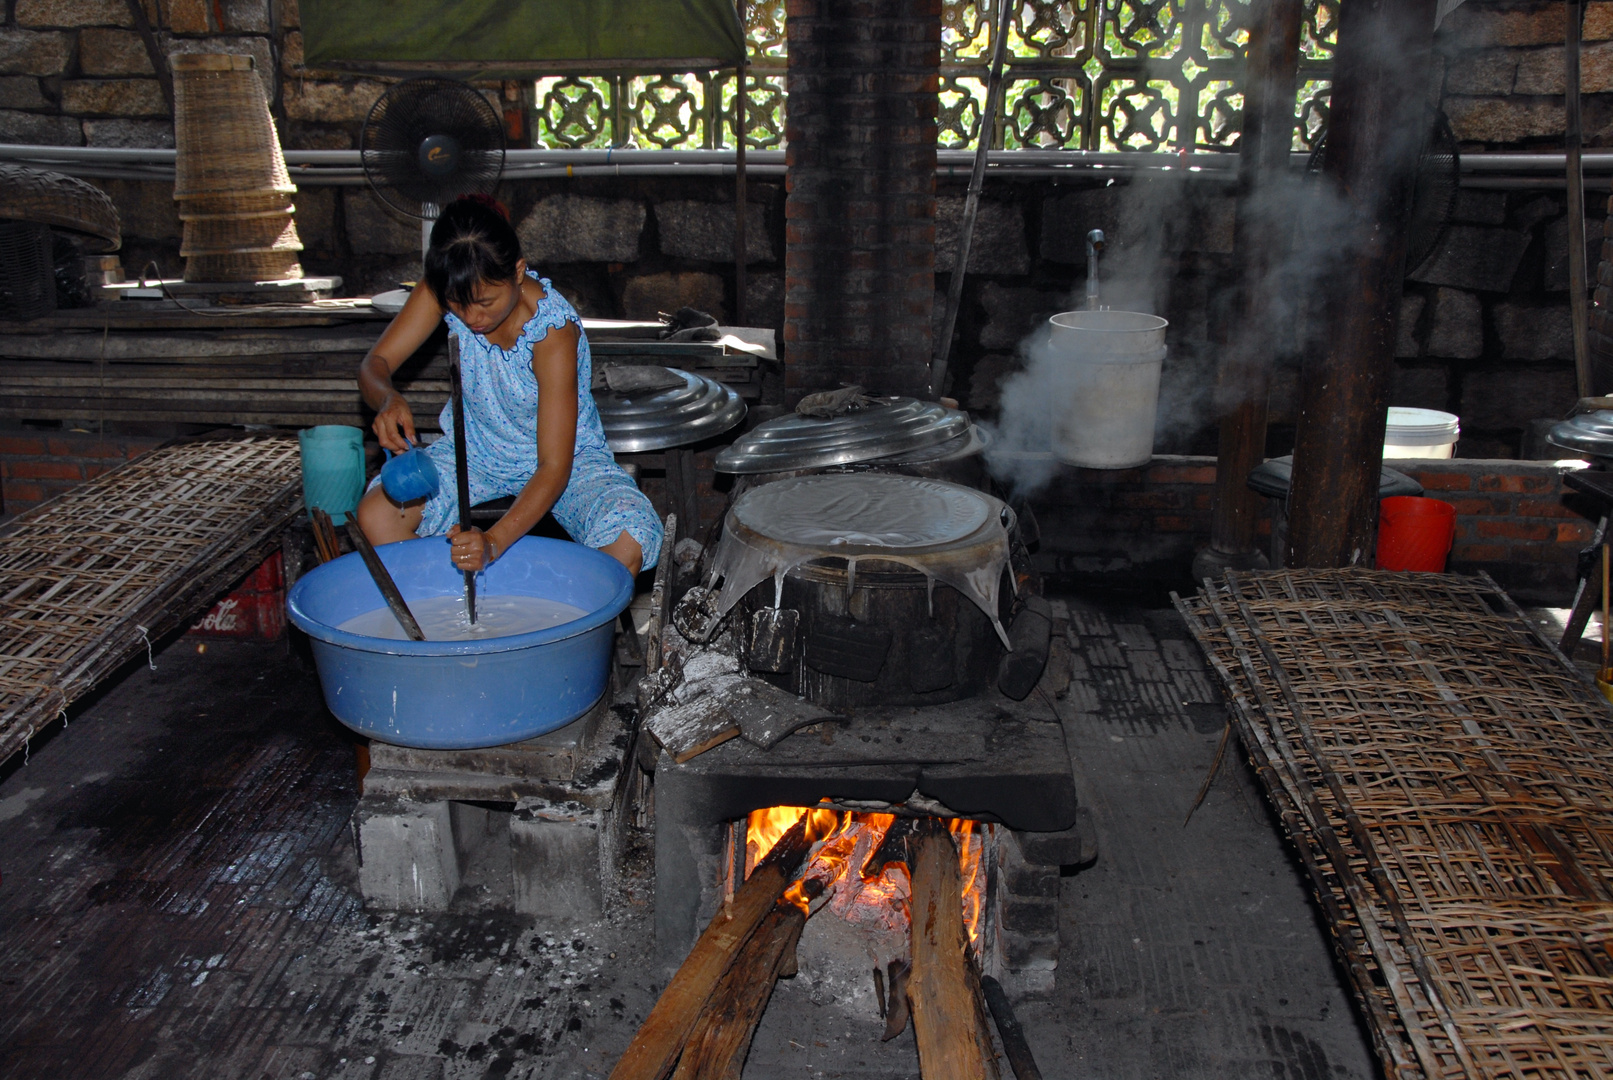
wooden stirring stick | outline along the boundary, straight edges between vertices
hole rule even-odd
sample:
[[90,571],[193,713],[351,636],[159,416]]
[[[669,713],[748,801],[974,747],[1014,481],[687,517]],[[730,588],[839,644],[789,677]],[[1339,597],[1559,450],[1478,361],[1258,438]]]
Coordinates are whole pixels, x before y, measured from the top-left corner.
[[[458,523],[461,531],[467,531],[472,527],[470,498],[468,482],[467,444],[458,341],[454,334],[448,336],[448,355],[450,376],[459,517]],[[464,571],[465,594],[468,619],[473,626],[477,621],[475,571]]]
[[392,578],[370,542],[354,518],[349,516],[346,523],[348,534],[392,612],[402,626],[411,641],[426,641],[425,636],[411,612]]

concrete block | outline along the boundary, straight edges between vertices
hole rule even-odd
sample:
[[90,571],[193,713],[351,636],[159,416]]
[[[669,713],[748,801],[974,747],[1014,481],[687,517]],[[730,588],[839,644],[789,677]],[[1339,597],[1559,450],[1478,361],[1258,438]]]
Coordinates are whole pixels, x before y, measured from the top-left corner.
[[[1566,302],[1558,306],[1539,306],[1508,302],[1496,305],[1494,312],[1495,325],[1502,344],[1503,356],[1509,360],[1573,359],[1573,334],[1570,310]],[[1552,415],[1550,411],[1540,411],[1535,416]]]
[[89,181],[107,193],[119,211],[123,237],[163,241],[178,240],[181,235],[181,225],[174,200],[172,183],[106,179]]
[[[1564,53],[1559,41],[1558,47],[1528,50],[1520,53],[1513,93],[1539,95],[1563,95],[1565,86]],[[1581,53],[1581,87],[1583,93],[1601,93],[1613,88],[1613,41],[1584,44]]]
[[[1569,249],[1568,238],[1569,226],[1567,218],[1563,217],[1548,222],[1544,228],[1545,260],[1543,271],[1543,289],[1549,292],[1561,292],[1569,289]],[[1601,231],[1593,218],[1587,221],[1585,238],[1586,260],[1586,272],[1589,280],[1594,284],[1596,277],[1602,241]]]
[[1455,95],[1502,95],[1511,93],[1516,79],[1521,54],[1518,50],[1503,49],[1463,54],[1448,66],[1444,92]]
[[1459,410],[1466,444],[1468,431],[1522,430],[1533,420],[1542,417],[1564,415],[1576,400],[1577,392],[1574,372],[1570,363],[1555,366],[1464,372]]
[[655,319],[657,312],[674,312],[684,306],[690,306],[710,314],[722,321],[725,317],[723,280],[715,274],[692,272],[682,273],[664,272],[630,278],[624,288],[622,300],[623,316],[629,319]]
[[747,323],[752,326],[782,328],[784,320],[784,276],[780,274],[747,274],[745,316]]
[[0,76],[0,108],[8,109],[35,110],[49,109],[52,104],[43,94],[39,79],[31,76]]
[[1392,373],[1390,404],[1396,406],[1445,410],[1449,407],[1449,375],[1445,366],[1438,364],[1409,364],[1397,363]]
[[66,33],[34,31],[12,27],[0,27],[0,74],[44,76],[60,74],[65,71],[72,51],[71,39]]
[[477,853],[490,841],[504,843],[506,838],[506,813],[493,811],[475,802],[448,801],[451,836],[460,876],[464,876]]
[[[14,15],[17,25],[32,28],[52,27],[69,29],[91,26],[105,26],[128,27],[134,24],[128,5],[122,0],[15,0]],[[156,20],[148,5],[148,15],[155,25]]]
[[1000,399],[1001,387],[1004,380],[1022,368],[1019,356],[993,352],[977,359],[970,374],[967,389],[963,391],[965,398],[964,404],[971,410],[995,411]]
[[166,120],[108,119],[93,119],[82,122],[86,145],[128,148],[173,148],[175,144],[174,130],[171,122]]
[[[657,204],[655,208],[662,252],[670,256],[732,264],[734,260],[735,209],[732,203],[676,200]],[[777,257],[771,236],[768,231],[765,206],[748,202],[746,209],[746,262],[750,263],[775,261]]]
[[1118,233],[1121,216],[1121,188],[1117,186],[1087,189],[1044,200],[1042,210],[1042,229],[1038,244],[1042,259],[1066,264],[1085,265],[1085,238],[1088,231],[1097,227],[1112,235]]
[[157,79],[140,79],[69,80],[62,84],[62,107],[65,112],[80,116],[153,117],[170,115],[168,106]]
[[1010,287],[988,281],[980,291],[980,301],[989,319],[980,331],[979,344],[984,349],[1014,349],[1028,336],[1041,328],[1048,316],[1070,308],[1069,297],[1062,293],[1023,287]]
[[79,67],[83,74],[96,77],[119,76],[150,76],[155,73],[149,55],[139,35],[135,31],[106,28],[87,28],[79,33]]
[[422,233],[420,221],[403,215],[386,206],[369,188],[343,188],[346,228],[351,249],[356,254],[418,255],[421,249]]
[[350,82],[311,80],[288,80],[284,88],[284,103],[288,119],[333,124],[358,124],[363,122],[376,101],[386,89],[386,85],[369,79]]
[[74,117],[49,115],[15,110],[0,109],[0,142],[11,143],[65,146],[83,145],[83,134],[79,119]]
[[384,910],[445,911],[461,881],[461,870],[454,844],[451,803],[414,803],[401,800],[361,799],[354,816],[360,863],[360,891],[367,901]]
[[509,820],[515,910],[554,923],[579,923],[597,920],[604,912],[600,848],[603,813],[579,807],[558,806],[537,800],[520,800]]
[[1431,257],[1408,277],[1412,281],[1475,291],[1504,292],[1508,290],[1530,240],[1529,233],[1515,230],[1467,225],[1452,225]]
[[295,209],[295,222],[307,250],[333,250],[335,246],[335,211],[336,189],[332,187],[303,186],[293,197]]
[[1488,97],[1453,97],[1446,97],[1442,103],[1457,138],[1464,142],[1511,143],[1533,138],[1561,136],[1564,130],[1564,117],[1561,102],[1553,102],[1550,98],[1498,96]]
[[539,265],[550,262],[634,262],[639,258],[641,237],[646,218],[646,209],[642,202],[625,199],[602,199],[569,195],[557,195],[540,200],[517,226],[517,231],[528,258]]
[[1090,808],[1082,807],[1077,810],[1077,822],[1069,828],[1058,832],[1012,832],[1025,862],[1031,865],[1058,867],[1088,865],[1098,857],[1099,843]]
[[1458,190],[1452,216],[1452,221],[1476,224],[1497,226],[1506,224],[1507,204],[1505,192],[1463,188]]
[[1476,295],[1451,288],[1438,288],[1435,294],[1432,313],[1432,325],[1428,336],[1427,355],[1463,359],[1477,359],[1483,352],[1483,316],[1481,303]]
[[1395,354],[1396,358],[1413,358],[1419,355],[1419,346],[1417,340],[1418,325],[1426,304],[1426,297],[1419,293],[1403,293],[1397,320],[1397,341]]
[[[982,200],[979,205],[971,241],[968,272],[972,274],[1024,275],[1030,272],[1030,261],[1023,210],[1018,203],[993,202]],[[959,231],[966,201],[962,196],[942,196],[937,199],[936,212],[935,271],[951,272],[955,266]]]

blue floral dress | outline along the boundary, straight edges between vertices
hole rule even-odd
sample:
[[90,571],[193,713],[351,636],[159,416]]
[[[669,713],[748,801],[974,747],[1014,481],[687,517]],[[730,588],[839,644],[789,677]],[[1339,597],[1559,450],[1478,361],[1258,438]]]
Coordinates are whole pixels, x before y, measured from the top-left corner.
[[[657,564],[664,529],[650,502],[618,464],[609,450],[591,391],[591,352],[577,313],[548,280],[528,271],[545,292],[512,349],[506,350],[469,329],[457,316],[447,312],[445,319],[458,340],[465,413],[469,484],[472,504],[518,495],[538,469],[537,430],[539,386],[531,366],[533,345],[569,321],[578,326],[577,363],[578,413],[572,470],[568,484],[551,510],[556,520],[576,541],[597,549],[612,543],[625,531],[640,545],[644,570]],[[443,480],[438,491],[425,505],[418,535],[442,535],[458,520],[452,406],[450,402],[439,415],[443,436],[426,449]]]

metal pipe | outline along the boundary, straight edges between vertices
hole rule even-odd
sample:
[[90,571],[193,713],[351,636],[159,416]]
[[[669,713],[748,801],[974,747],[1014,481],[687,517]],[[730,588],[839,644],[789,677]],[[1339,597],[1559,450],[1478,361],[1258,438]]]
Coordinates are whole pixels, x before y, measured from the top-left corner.
[[1594,393],[1588,345],[1589,313],[1585,243],[1585,211],[1582,154],[1581,77],[1580,69],[1582,0],[1570,0],[1566,5],[1565,78],[1565,156],[1568,211],[1568,235],[1569,287],[1574,355],[1578,394],[1582,399]]
[[1088,232],[1086,238],[1087,268],[1087,278],[1085,286],[1085,305],[1087,310],[1098,310],[1100,297],[1099,280],[1099,256],[1105,246],[1105,235],[1101,229],[1093,229]]

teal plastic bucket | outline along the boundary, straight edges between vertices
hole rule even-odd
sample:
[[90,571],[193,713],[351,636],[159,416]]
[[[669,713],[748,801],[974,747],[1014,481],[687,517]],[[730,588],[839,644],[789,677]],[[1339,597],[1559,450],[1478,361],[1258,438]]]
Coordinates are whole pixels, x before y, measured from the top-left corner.
[[304,501],[306,509],[323,508],[338,524],[356,508],[364,490],[365,472],[361,429],[340,425],[323,425],[299,431]]

